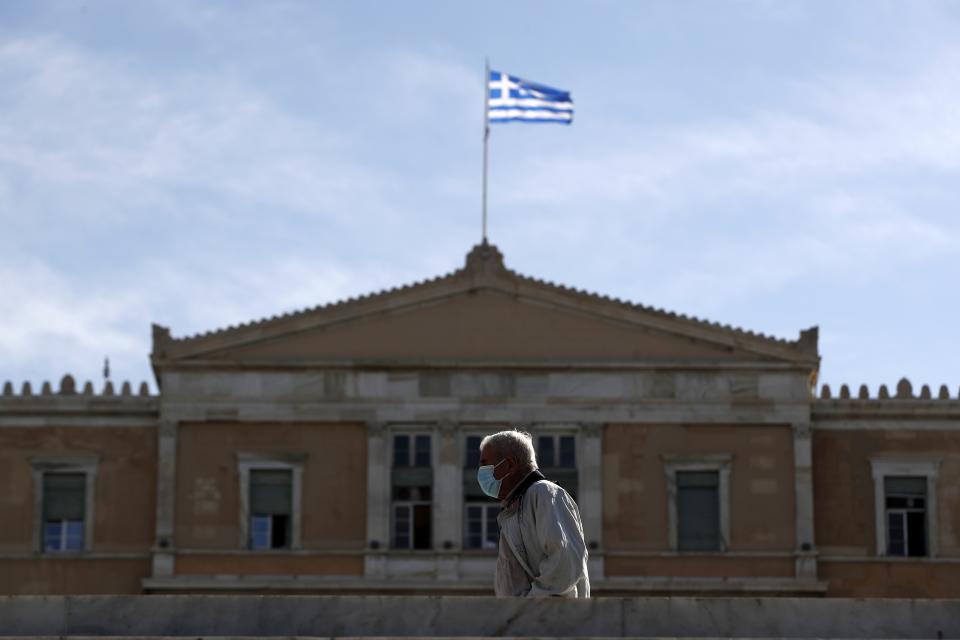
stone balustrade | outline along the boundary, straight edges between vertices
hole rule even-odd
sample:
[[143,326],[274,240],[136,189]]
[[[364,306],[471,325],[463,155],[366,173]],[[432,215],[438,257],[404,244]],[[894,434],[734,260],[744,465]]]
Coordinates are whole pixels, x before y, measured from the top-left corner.
[[489,597],[343,596],[145,596],[0,596],[0,637],[126,636],[157,637],[243,636],[250,637],[304,636],[323,637],[546,637],[831,638],[864,639],[870,638],[933,639],[960,638],[960,600],[858,600],[806,598],[686,598],[500,599]]
[[[27,381],[23,382],[18,393],[15,389],[13,383],[9,381],[4,382],[0,398],[9,397],[56,397],[73,396],[130,397],[134,396],[132,384],[128,381],[122,382],[118,391],[111,380],[106,380],[99,392],[95,390],[92,382],[88,381],[84,383],[82,389],[78,391],[76,381],[69,373],[61,378],[58,390],[54,391],[51,384],[46,381],[42,383],[39,393],[34,393],[31,383]],[[144,381],[139,384],[136,396],[141,397],[152,397],[148,382]]]
[[834,396],[830,385],[826,384],[822,385],[820,389],[819,399],[824,400],[838,399],[843,400],[913,400],[930,401],[941,400],[945,401],[960,400],[960,388],[956,395],[952,396],[947,385],[940,385],[935,398],[929,385],[922,385],[919,394],[915,394],[912,383],[904,376],[897,384],[893,396],[885,383],[879,386],[876,396],[871,396],[869,388],[866,384],[860,385],[857,393],[854,397],[849,386],[845,384],[841,384],[838,395]]

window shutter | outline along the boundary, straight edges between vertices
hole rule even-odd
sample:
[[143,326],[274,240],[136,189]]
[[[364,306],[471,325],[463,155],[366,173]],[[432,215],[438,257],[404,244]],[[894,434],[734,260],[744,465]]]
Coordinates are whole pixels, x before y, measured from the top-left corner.
[[84,520],[86,493],[86,476],[82,473],[51,473],[43,475],[43,510],[44,520]]
[[480,444],[482,440],[481,436],[468,436],[465,440],[465,445],[466,449],[465,454],[465,468],[475,470],[479,467],[480,451]]
[[409,468],[397,468],[392,470],[391,475],[391,479],[393,487],[412,487],[431,486],[433,481],[433,470],[430,468],[422,468],[413,467]]
[[926,495],[926,477],[921,477],[888,476],[884,478],[885,490],[887,494],[894,494],[906,496],[913,496],[922,497]]
[[410,467],[410,436],[403,434],[394,435],[393,442],[393,467],[396,468]]
[[554,447],[555,443],[553,436],[541,436],[537,438],[537,449],[536,454],[540,468],[547,468],[555,466],[555,451]]
[[414,466],[420,468],[432,466],[431,453],[431,439],[429,435],[418,434],[414,438]]
[[292,510],[292,472],[288,470],[250,470],[250,502],[251,514],[266,515],[289,515]]
[[559,455],[558,466],[566,468],[576,468],[575,444],[575,440],[574,436],[561,436],[559,439]]
[[680,550],[720,550],[720,543],[718,473],[713,471],[692,471],[688,472],[677,472],[676,477],[677,488],[678,546]]

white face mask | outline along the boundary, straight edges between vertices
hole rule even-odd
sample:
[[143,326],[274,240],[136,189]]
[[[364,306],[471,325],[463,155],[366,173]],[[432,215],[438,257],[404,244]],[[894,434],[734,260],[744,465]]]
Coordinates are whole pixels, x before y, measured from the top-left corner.
[[477,476],[478,482],[483,492],[490,497],[494,498],[498,498],[503,478],[497,480],[494,475],[494,469],[507,459],[505,458],[495,465],[485,465],[478,468]]

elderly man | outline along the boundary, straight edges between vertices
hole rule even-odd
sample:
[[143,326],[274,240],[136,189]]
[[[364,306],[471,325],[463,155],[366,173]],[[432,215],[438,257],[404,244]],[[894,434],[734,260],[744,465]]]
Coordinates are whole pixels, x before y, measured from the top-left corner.
[[500,529],[499,555],[496,568],[495,590],[496,596],[515,596],[542,597],[546,596],[589,597],[590,590],[583,530],[577,505],[563,488],[545,478],[538,469],[531,435],[518,430],[494,433],[482,440],[478,481],[485,494],[502,501],[503,508],[498,517]]

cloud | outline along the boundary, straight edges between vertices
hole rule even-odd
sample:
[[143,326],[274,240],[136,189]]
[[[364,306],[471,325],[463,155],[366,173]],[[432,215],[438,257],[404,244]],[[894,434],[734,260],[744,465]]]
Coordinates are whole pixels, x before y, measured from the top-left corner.
[[383,271],[371,266],[354,268],[324,259],[285,258],[267,263],[263,262],[215,267],[211,263],[191,270],[168,264],[154,264],[150,269],[153,275],[150,307],[155,321],[170,324],[175,336],[184,336],[292,312],[399,285],[393,278],[397,273]]
[[[0,345],[0,378],[32,379],[35,383],[70,372],[83,378],[96,378],[105,356],[110,356],[116,378],[152,379],[147,360],[150,349],[149,325],[153,322],[170,325],[175,336],[181,337],[299,310],[402,284],[393,280],[396,272],[369,268],[354,269],[321,259],[288,258],[268,264],[233,265],[218,269],[209,264],[188,269],[174,264],[148,264],[121,282],[81,282],[38,261],[16,266],[0,265]],[[147,280],[138,276],[143,272],[151,274]],[[412,281],[412,274],[401,274]]]
[[[590,132],[598,142],[568,153],[553,147],[549,160],[530,155],[506,190],[517,204],[593,201],[633,202],[666,196],[686,202],[709,199],[721,195],[785,194],[800,188],[890,171],[925,170],[960,171],[960,114],[954,106],[960,98],[960,52],[946,51],[916,74],[876,84],[859,77],[829,76],[803,82],[796,99],[779,111],[757,110],[741,118],[694,120],[649,130],[632,123],[610,123]],[[538,188],[545,181],[552,189]]]
[[[368,232],[382,220],[403,219],[405,185],[398,172],[363,160],[353,147],[360,134],[319,117],[308,119],[230,73],[220,75],[214,70],[147,72],[130,59],[92,52],[55,37],[39,36],[0,41],[0,222],[7,231],[0,240],[0,283],[4,292],[0,321],[0,360],[8,377],[58,375],[70,370],[94,378],[105,354],[111,356],[116,374],[148,378],[149,322],[170,323],[177,335],[199,332],[335,300],[433,275],[423,265],[440,265],[436,252],[416,252],[405,265],[374,255],[355,268],[339,260],[356,249],[335,234],[336,226]],[[446,108],[465,97],[467,88],[458,66],[420,54],[395,52],[389,57],[399,98],[393,106],[407,112]]]
[[[0,358],[8,378],[33,377],[35,385],[45,376],[58,376],[69,372],[94,377],[107,354],[124,363],[144,358],[143,340],[130,331],[131,321],[147,326],[142,315],[145,292],[78,289],[60,274],[38,261],[15,267],[0,264],[0,288],[5,293],[0,298]],[[139,367],[139,375],[145,373],[145,367]]]
[[[349,43],[350,12],[312,12],[297,3],[241,10],[175,4],[164,32],[174,31],[184,47],[84,46],[79,39],[21,34],[0,42],[0,224],[0,266],[6,298],[28,301],[0,321],[0,357],[18,375],[58,374],[67,366],[95,371],[106,352],[117,368],[147,374],[148,322],[170,323],[176,336],[198,332],[436,275],[458,266],[479,225],[480,114],[478,73],[461,65],[461,43],[421,37],[408,46],[393,37]],[[570,129],[512,128],[494,133],[491,184],[491,238],[505,250],[508,264],[524,273],[751,327],[785,327],[792,338],[798,318],[765,316],[756,301],[788,301],[795,290],[815,291],[821,317],[846,304],[853,289],[948,263],[960,253],[960,227],[952,215],[960,159],[959,50],[926,44],[921,55],[897,50],[897,67],[824,67],[799,79],[776,76],[763,101],[745,93],[734,111],[687,105],[675,112],[654,113],[655,127],[617,102],[578,102],[584,113]],[[151,57],[166,47],[176,63]]]
[[[383,193],[397,188],[396,178],[350,160],[348,136],[291,114],[268,97],[233,78],[201,73],[148,76],[116,59],[95,55],[53,38],[19,39],[0,46],[0,77],[7,87],[0,129],[0,163],[15,184],[2,190],[8,199],[6,210],[28,210],[32,216],[58,220],[83,219],[102,225],[147,215],[155,205],[169,214],[215,195],[223,209],[273,208],[302,215],[344,216],[388,207]],[[198,197],[175,198],[176,193],[191,193]]]
[[811,279],[849,286],[892,273],[906,265],[960,255],[960,224],[941,213],[944,201],[924,210],[919,201],[950,197],[960,166],[960,64],[960,49],[947,49],[909,73],[881,79],[838,73],[795,83],[790,103],[756,110],[741,117],[703,117],[654,129],[623,122],[598,123],[571,151],[553,144],[547,154],[522,156],[515,171],[497,176],[508,184],[496,196],[509,207],[509,228],[531,241],[539,235],[571,251],[586,238],[612,255],[630,256],[634,264],[658,269],[657,284],[645,285],[644,294],[662,296],[668,304],[694,304],[714,309]]

